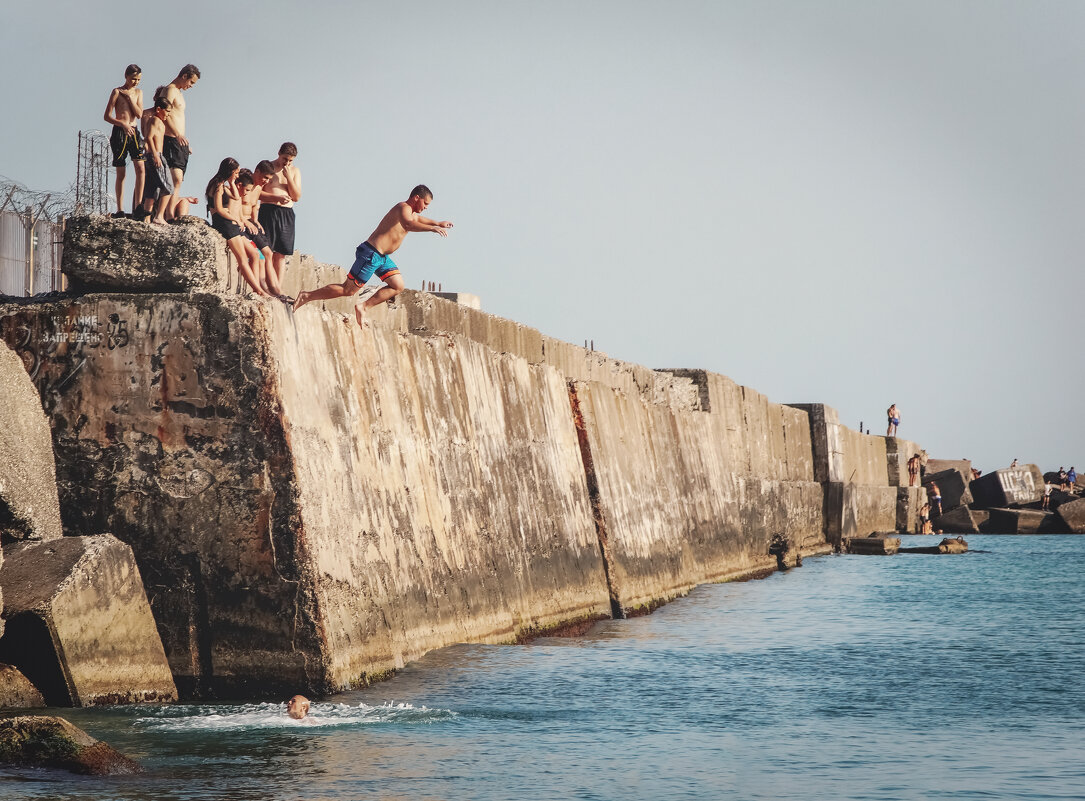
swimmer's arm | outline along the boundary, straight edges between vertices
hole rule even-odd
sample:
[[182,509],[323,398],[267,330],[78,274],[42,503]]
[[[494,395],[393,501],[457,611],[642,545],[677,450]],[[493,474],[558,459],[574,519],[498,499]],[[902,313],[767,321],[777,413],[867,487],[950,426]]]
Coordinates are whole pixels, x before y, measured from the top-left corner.
[[437,221],[417,215],[416,219],[425,224],[445,228],[449,228],[453,227],[453,223],[449,221]]

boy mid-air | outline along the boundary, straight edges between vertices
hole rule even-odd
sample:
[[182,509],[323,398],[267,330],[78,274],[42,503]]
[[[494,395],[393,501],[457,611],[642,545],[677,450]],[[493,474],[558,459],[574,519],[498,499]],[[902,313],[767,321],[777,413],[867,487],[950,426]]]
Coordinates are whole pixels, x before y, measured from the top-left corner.
[[360,326],[364,326],[364,310],[391,300],[404,290],[404,283],[397,267],[390,257],[401,245],[409,232],[431,231],[445,237],[453,224],[448,221],[438,222],[420,215],[433,199],[432,193],[424,184],[413,188],[407,201],[398,203],[386,214],[369,238],[357,247],[355,260],[346,279],[340,284],[330,284],[314,290],[300,292],[293,306],[295,311],[310,301],[334,299],[357,294],[374,273],[386,284],[361,303],[355,304],[355,315]]

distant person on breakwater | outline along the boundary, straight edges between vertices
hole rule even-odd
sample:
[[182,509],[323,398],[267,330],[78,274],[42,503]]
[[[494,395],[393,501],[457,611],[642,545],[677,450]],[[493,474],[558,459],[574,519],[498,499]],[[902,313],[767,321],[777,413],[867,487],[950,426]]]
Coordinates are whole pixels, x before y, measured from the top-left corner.
[[1068,492],[1074,493],[1075,489],[1077,476],[1076,471],[1074,466],[1072,466],[1067,473],[1067,482],[1069,486]]
[[301,198],[301,175],[297,167],[293,165],[298,153],[297,146],[291,142],[284,142],[279,149],[277,158],[269,163],[273,169],[259,193],[260,207],[258,213],[259,220],[273,252],[272,264],[268,265],[270,272],[268,282],[276,294],[280,293],[286,258],[294,253],[295,235],[295,213],[293,207]]
[[897,430],[900,420],[900,413],[895,403],[888,408],[887,413],[888,423],[886,436],[896,436]]
[[920,471],[920,458],[919,454],[914,454],[907,462],[907,467],[909,479],[909,486],[915,486],[917,483]]
[[110,142],[113,157],[112,164],[117,173],[115,186],[117,210],[112,216],[118,219],[126,216],[123,209],[123,193],[126,174],[126,160],[131,157],[135,176],[132,209],[134,215],[142,201],[143,194],[145,153],[139,130],[136,126],[143,115],[143,94],[139,86],[142,76],[141,68],[135,64],[129,64],[125,71],[125,83],[111,91],[103,117],[104,121],[113,125]]
[[1045,482],[1041,510],[1049,510],[1051,494],[1053,489],[1053,485]]
[[1065,491],[1067,490],[1067,474],[1064,468],[1061,465],[1058,472],[1059,484],[1059,488]]
[[1010,469],[1015,469],[1018,465],[1018,459],[1014,458],[1010,466]]
[[386,284],[363,302],[355,303],[355,314],[359,325],[365,327],[364,310],[391,300],[404,290],[404,283],[397,266],[389,256],[401,246],[408,233],[430,231],[446,238],[453,223],[449,221],[438,222],[420,215],[432,200],[433,194],[424,184],[413,188],[407,201],[398,203],[386,214],[369,238],[358,246],[354,263],[342,284],[330,284],[312,291],[301,291],[292,307],[295,311],[308,302],[352,296],[358,293],[374,273]]
[[928,491],[933,508],[939,517],[942,513],[942,497],[937,483],[932,482]]
[[178,196],[192,150],[189,141],[186,137],[186,126],[185,115],[186,105],[182,92],[192,88],[200,78],[200,71],[194,64],[186,64],[180,71],[177,77],[165,87],[164,97],[170,103],[171,111],[167,121],[162,153],[170,169],[174,187],[173,195]]

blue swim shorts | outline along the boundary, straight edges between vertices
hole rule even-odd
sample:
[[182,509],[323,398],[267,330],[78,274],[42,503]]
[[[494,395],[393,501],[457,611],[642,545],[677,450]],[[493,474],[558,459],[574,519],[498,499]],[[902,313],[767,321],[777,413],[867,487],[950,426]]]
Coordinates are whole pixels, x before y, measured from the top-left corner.
[[384,280],[391,275],[400,273],[392,258],[379,253],[369,242],[364,242],[356,248],[356,259],[349,273],[349,278],[361,288],[369,279],[375,273],[379,279]]

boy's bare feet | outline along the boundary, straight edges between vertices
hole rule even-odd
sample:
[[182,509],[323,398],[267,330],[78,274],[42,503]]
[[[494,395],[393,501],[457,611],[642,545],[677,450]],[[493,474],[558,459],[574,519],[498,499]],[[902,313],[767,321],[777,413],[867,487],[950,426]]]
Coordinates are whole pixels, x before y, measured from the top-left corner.
[[359,326],[364,329],[364,328],[368,327],[368,322],[364,318],[364,304],[359,303],[355,305],[355,315]]

